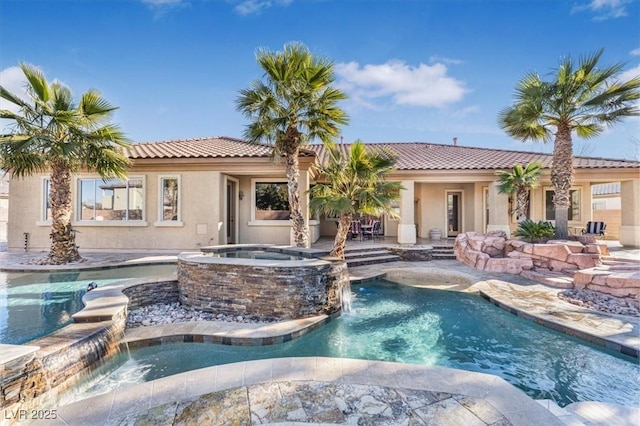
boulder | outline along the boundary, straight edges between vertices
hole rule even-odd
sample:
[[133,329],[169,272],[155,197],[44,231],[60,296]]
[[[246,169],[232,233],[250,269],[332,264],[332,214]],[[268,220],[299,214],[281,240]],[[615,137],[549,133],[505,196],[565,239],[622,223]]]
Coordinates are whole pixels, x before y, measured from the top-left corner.
[[471,249],[479,252],[483,251],[483,244],[484,240],[481,236],[479,237],[472,237],[467,240],[468,245],[472,248]]
[[583,253],[576,253],[574,252],[568,256],[567,262],[576,265],[576,269],[586,269],[595,267],[597,265],[596,261],[591,254]]
[[583,244],[577,241],[555,240],[551,240],[546,243],[549,244],[560,244],[564,245],[573,253],[581,253],[584,251],[585,247]]
[[[504,258],[490,258],[486,263],[484,270],[488,272],[516,274],[520,274],[524,268],[525,265],[529,266],[525,261],[520,259]],[[530,267],[526,269],[531,269]]]
[[533,244],[533,254],[539,256],[564,262],[566,261],[571,252],[566,245],[560,244]]
[[549,269],[553,271],[569,271],[576,270],[578,269],[576,265],[575,264],[557,260],[553,259],[549,259]]

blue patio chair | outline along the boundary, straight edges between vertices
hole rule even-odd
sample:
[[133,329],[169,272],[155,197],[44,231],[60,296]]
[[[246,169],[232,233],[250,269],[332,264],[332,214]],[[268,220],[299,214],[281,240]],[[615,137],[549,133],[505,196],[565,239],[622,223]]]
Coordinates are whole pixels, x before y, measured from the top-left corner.
[[586,225],[585,229],[582,230],[582,234],[589,234],[602,236],[604,238],[605,235],[606,223],[602,221],[589,221]]

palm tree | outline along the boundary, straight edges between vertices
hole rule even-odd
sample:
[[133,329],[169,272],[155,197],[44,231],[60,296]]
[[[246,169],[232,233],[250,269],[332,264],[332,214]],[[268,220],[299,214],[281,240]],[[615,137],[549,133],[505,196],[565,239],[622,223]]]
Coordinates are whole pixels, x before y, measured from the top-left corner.
[[619,81],[616,76],[624,66],[619,63],[608,67],[598,68],[598,62],[604,50],[599,50],[593,54],[583,57],[576,66],[570,57],[562,60],[551,81],[543,81],[537,73],[529,73],[517,84],[514,104],[502,110],[499,114],[499,125],[510,135],[519,139],[548,142],[554,137],[554,147],[551,178],[555,191],[554,197],[556,228],[556,237],[568,238],[568,210],[570,206],[570,192],[573,176],[573,156],[572,135],[574,131],[580,138],[590,138],[598,136],[608,127],[620,121],[625,117],[640,115],[637,102],[640,97],[640,75],[628,81]]
[[332,256],[344,259],[344,251],[349,228],[355,214],[378,215],[384,212],[396,217],[391,202],[400,198],[400,192],[403,188],[399,182],[385,182],[385,177],[393,170],[396,160],[393,154],[384,150],[372,149],[368,151],[362,141],[356,141],[345,155],[341,152],[340,147],[334,144],[326,144],[328,163],[316,166],[316,173],[327,183],[319,183],[310,189],[310,206],[312,211],[321,213],[326,215],[339,217],[338,229],[331,252]]
[[542,165],[542,163],[534,162],[523,166],[519,164],[515,165],[511,171],[497,171],[496,173],[499,177],[499,181],[498,189],[500,193],[509,194],[515,193],[515,206],[514,211],[516,212],[519,219],[522,217],[528,218],[527,214],[529,201],[529,190],[538,186]]
[[316,138],[324,142],[329,142],[340,133],[338,125],[346,124],[348,120],[346,114],[337,106],[337,102],[347,98],[343,92],[331,86],[334,80],[333,63],[325,59],[312,55],[305,45],[298,43],[290,43],[284,46],[284,52],[274,52],[264,49],[259,49],[256,54],[257,62],[264,71],[265,81],[255,80],[250,89],[241,90],[236,103],[237,109],[252,121],[246,128],[244,135],[248,140],[256,142],[264,140],[274,145],[273,154],[275,158],[285,157],[290,215],[296,246],[308,247],[308,228],[301,210],[299,188],[299,163],[298,159],[300,148]]
[[71,174],[80,169],[95,170],[104,179],[113,177],[124,178],[130,162],[121,149],[128,146],[128,141],[116,125],[109,123],[110,116],[115,109],[95,89],[83,93],[77,105],[73,100],[70,89],[58,81],[48,82],[42,72],[33,65],[21,63],[20,66],[27,80],[26,92],[29,99],[25,100],[0,85],[0,96],[17,107],[19,111],[0,110],[0,118],[13,120],[11,134],[0,135],[0,168],[18,179],[48,170],[50,174],[51,246],[47,261],[52,264],[62,264],[81,259],[71,227],[72,200],[71,195]]

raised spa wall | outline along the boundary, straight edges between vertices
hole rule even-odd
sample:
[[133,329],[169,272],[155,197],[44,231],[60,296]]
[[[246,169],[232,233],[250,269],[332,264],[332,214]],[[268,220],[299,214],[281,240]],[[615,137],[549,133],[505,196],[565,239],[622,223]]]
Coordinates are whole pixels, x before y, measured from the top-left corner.
[[[341,310],[341,291],[350,284],[346,263],[336,258],[326,256],[326,252],[309,249],[289,248],[264,245],[240,245],[238,246],[216,246],[203,248],[201,253],[183,253],[178,256],[178,282],[179,300],[181,304],[205,311],[247,317],[264,320],[286,320],[304,318],[322,314],[331,315]],[[227,257],[215,257],[211,254],[229,253],[235,251],[261,251],[296,256],[301,260],[248,259]]]

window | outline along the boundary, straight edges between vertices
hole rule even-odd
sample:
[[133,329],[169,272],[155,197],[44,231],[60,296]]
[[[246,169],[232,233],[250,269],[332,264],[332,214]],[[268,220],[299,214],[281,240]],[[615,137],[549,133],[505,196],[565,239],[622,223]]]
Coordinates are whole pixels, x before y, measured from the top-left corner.
[[180,181],[179,177],[171,176],[164,177],[160,176],[160,186],[159,184],[160,191],[159,198],[160,202],[159,221],[179,221],[181,216],[180,211]]
[[51,182],[49,178],[45,178],[43,181],[43,188],[42,192],[43,196],[42,203],[43,208],[42,211],[42,221],[49,221],[52,219],[50,199],[50,190]]
[[110,180],[104,181],[100,179],[79,179],[79,205],[78,221],[132,221],[143,220],[144,196],[143,178],[133,178],[125,180]]
[[[568,221],[581,221],[580,214],[581,193],[580,189],[570,189],[570,206],[568,212]],[[555,206],[553,202],[553,199],[555,192],[554,190],[546,189],[545,192],[545,220],[555,220]]]
[[287,182],[255,182],[255,220],[288,220],[290,217]]

